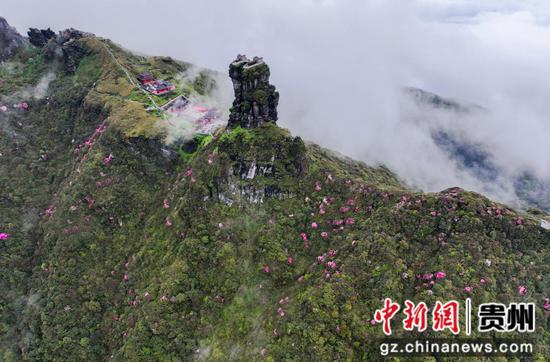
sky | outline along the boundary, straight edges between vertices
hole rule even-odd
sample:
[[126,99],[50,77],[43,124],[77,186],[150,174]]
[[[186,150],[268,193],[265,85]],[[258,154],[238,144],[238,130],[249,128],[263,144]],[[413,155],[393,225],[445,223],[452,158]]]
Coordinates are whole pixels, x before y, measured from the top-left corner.
[[[550,89],[550,1],[544,0],[275,0],[163,1],[138,0],[50,1],[2,0],[0,14],[21,32],[30,27],[50,27],[55,30],[73,27],[108,38],[134,51],[155,55],[167,55],[224,72],[237,53],[263,56],[271,68],[272,80],[280,92],[279,124],[304,138],[371,164],[385,164],[411,185],[427,191],[438,191],[453,185],[484,193],[498,200],[512,203],[517,202],[511,190],[514,175],[528,171],[542,178],[550,178],[550,127],[548,103]],[[504,170],[502,179],[489,183],[462,169],[435,145],[430,134],[439,127],[450,130],[467,140],[480,145],[491,154],[492,161]],[[490,112],[466,117],[458,117],[417,107],[403,97],[402,86],[419,87],[446,97],[482,106]]]

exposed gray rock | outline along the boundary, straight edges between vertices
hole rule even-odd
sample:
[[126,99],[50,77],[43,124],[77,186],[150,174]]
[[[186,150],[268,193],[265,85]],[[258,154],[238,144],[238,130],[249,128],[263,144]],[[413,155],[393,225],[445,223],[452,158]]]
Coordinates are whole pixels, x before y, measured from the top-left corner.
[[15,52],[16,50],[24,44],[24,38],[19,34],[15,28],[10,26],[4,18],[0,17],[0,61],[4,61],[9,59]]
[[79,42],[77,40],[82,39],[80,38],[91,36],[91,34],[83,32],[73,28],[69,28],[61,31],[57,41],[62,44],[61,47],[63,55],[63,59],[65,64],[67,68],[70,72],[74,72],[78,66],[79,63],[82,58],[91,52]]
[[50,28],[46,29],[44,29],[30,28],[27,34],[29,38],[29,42],[33,45],[37,47],[44,47],[49,40],[55,37],[55,32],[53,32]]
[[262,58],[255,57],[251,60],[243,55],[239,55],[230,65],[229,70],[229,74],[232,80],[235,94],[235,99],[232,106],[228,123],[229,128],[240,126],[244,128],[253,128],[258,127],[266,122],[277,122],[277,108],[279,95],[274,86],[269,83],[270,72],[269,68]]

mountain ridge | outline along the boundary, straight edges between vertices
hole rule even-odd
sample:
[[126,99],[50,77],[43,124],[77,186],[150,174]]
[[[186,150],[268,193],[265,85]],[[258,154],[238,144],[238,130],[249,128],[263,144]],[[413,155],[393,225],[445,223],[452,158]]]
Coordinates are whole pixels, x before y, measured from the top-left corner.
[[[412,192],[386,168],[374,168],[307,143],[271,122],[254,127],[220,128],[211,135],[195,134],[194,147],[184,147],[185,141],[164,145],[163,115],[146,110],[151,101],[168,101],[162,97],[146,97],[130,78],[145,70],[176,83],[175,73],[185,72],[187,64],[166,58],[143,58],[126,52],[108,41],[90,35],[64,40],[51,39],[42,47],[21,47],[9,72],[2,69],[7,86],[1,88],[0,103],[28,102],[28,108],[12,108],[0,114],[0,146],[0,231],[11,235],[0,243],[0,268],[5,276],[0,285],[7,293],[0,295],[0,356],[7,360],[59,360],[64,359],[107,360],[296,360],[374,359],[378,357],[373,341],[384,336],[380,327],[370,323],[383,298],[424,300],[473,298],[474,303],[490,300],[502,302],[527,301],[536,303],[538,356],[548,355],[545,306],[550,293],[549,233],[539,227],[538,217],[511,209],[475,193],[454,188],[435,193]],[[12,91],[36,86],[50,69],[55,75],[44,98],[27,99]],[[178,93],[198,95],[202,83],[177,82]],[[415,276],[441,270],[447,277],[432,284]],[[34,58],[27,65],[16,60]],[[520,286],[527,288],[524,295],[517,293]]]

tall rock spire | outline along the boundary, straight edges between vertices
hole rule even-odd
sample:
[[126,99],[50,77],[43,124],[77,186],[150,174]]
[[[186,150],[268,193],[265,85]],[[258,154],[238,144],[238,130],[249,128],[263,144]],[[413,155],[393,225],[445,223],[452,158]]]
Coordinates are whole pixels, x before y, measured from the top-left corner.
[[244,128],[253,128],[258,127],[264,123],[277,121],[277,108],[279,95],[274,86],[269,83],[270,70],[267,64],[259,57],[255,57],[251,60],[244,55],[238,55],[236,59],[229,65],[229,74],[232,80],[235,94],[235,99],[232,106],[228,123],[229,128],[240,126]]

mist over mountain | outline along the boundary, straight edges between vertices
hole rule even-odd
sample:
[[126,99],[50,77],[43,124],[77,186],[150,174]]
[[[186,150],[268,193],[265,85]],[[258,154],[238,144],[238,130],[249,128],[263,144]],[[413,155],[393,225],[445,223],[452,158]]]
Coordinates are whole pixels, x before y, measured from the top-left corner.
[[[513,169],[498,165],[498,156],[488,143],[477,142],[470,139],[454,125],[449,125],[444,122],[432,122],[431,135],[436,145],[449,156],[449,160],[478,180],[482,188],[489,194],[497,193],[499,188],[510,190],[510,201],[519,207],[529,208],[534,207],[550,211],[550,179],[538,176],[527,168],[520,167]],[[464,119],[473,116],[482,122],[491,111],[477,105],[464,105],[457,101],[444,98],[432,93],[416,88],[408,88],[404,91],[413,98],[420,107],[428,107],[422,110],[422,116],[428,118],[432,117],[436,119],[447,118],[452,118],[452,122],[460,123]]]
[[[34,2],[6,0],[3,12],[20,31],[30,27],[61,29],[72,27],[81,28],[112,40],[140,53],[173,56],[223,73],[237,52],[262,55],[274,69],[271,77],[281,94],[279,105],[280,124],[301,137],[373,165],[384,164],[411,185],[425,191],[436,191],[456,185],[487,194],[500,201],[521,206],[510,176],[500,183],[482,182],[463,170],[433,141],[430,127],[420,127],[407,121],[415,109],[404,109],[408,104],[402,93],[402,87],[416,87],[465,104],[477,104],[492,112],[478,120],[473,114],[452,126],[471,143],[480,144],[492,154],[493,162],[508,175],[523,170],[541,180],[549,179],[550,161],[547,96],[550,92],[550,64],[544,60],[550,56],[549,6],[542,0],[473,1],[469,0],[432,1],[418,0],[397,3],[393,1],[332,0],[234,1],[169,2],[162,7],[162,20],[151,27],[135,20],[160,9],[149,1],[119,1],[115,4],[106,0],[89,2],[79,1]],[[442,119],[420,114],[419,118],[445,123]],[[230,104],[232,95],[230,84],[228,90]]]

